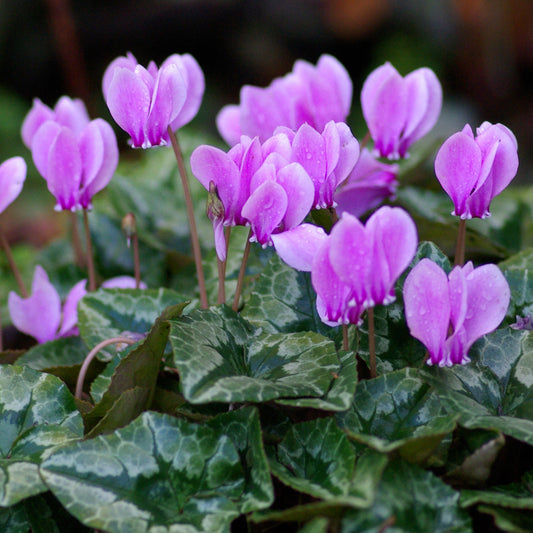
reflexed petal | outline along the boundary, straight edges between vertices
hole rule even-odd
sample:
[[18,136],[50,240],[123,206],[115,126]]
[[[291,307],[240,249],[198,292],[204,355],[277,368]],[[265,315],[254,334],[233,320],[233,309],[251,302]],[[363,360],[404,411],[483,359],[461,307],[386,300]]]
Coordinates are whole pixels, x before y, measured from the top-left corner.
[[384,157],[398,157],[398,143],[405,124],[406,118],[407,90],[403,79],[390,63],[386,63],[371,73],[364,83],[361,94],[362,110],[377,151]]
[[258,136],[262,142],[269,138],[272,134],[277,126],[283,124],[283,118],[271,93],[266,89],[250,86],[244,86],[241,90],[241,108],[240,116],[242,131],[247,135],[251,137]]
[[252,194],[243,207],[242,212],[242,216],[250,222],[255,237],[260,244],[264,245],[268,244],[271,235],[279,226],[284,216],[287,209],[288,201],[287,195],[282,186],[271,180],[267,180],[259,187]]
[[77,142],[72,131],[63,127],[50,147],[46,176],[47,186],[50,191],[55,197],[57,201],[57,206],[62,209],[73,210],[78,207],[78,202],[79,192],[82,174],[82,164]]
[[452,200],[455,207],[454,214],[464,218],[468,216],[466,209],[466,202],[477,182],[481,167],[481,150],[473,139],[463,131],[454,134],[445,141],[438,152],[435,161],[435,173],[442,187]]
[[78,319],[77,308],[78,303],[83,297],[87,293],[86,288],[87,280],[85,279],[75,284],[69,292],[63,306],[63,314],[61,326],[59,332],[59,336],[64,336],[73,333],[73,329],[77,326]]
[[298,163],[291,163],[278,171],[276,179],[277,183],[283,187],[287,195],[288,202],[283,221],[284,230],[290,229],[300,224],[309,213],[313,204],[314,196],[314,186],[309,176],[302,166]]
[[33,106],[24,119],[21,130],[22,139],[25,145],[31,150],[33,137],[42,124],[48,120],[53,120],[54,116],[54,112],[46,105],[41,102],[37,97],[33,101]]
[[[420,114],[421,109],[416,113],[412,107],[408,112],[408,121],[406,129],[403,133],[404,138],[402,147],[404,154],[411,145],[422,137],[431,130],[437,121],[441,111],[442,105],[442,87],[435,73],[430,68],[421,68],[406,76],[405,80],[408,84],[411,76],[421,79],[418,84],[424,84],[424,111]],[[413,95],[409,97],[409,104],[413,105],[411,99]]]
[[[186,81],[186,98],[177,118],[172,122],[171,127],[173,131],[175,131],[192,120],[197,114],[201,104],[205,89],[205,80],[203,72],[196,60],[189,54],[182,54],[178,63],[178,67],[185,69],[185,75],[182,71],[182,75]],[[175,57],[170,56],[169,60]]]
[[237,105],[228,105],[223,107],[217,115],[216,120],[216,125],[220,135],[228,145],[232,146],[238,143],[242,134],[240,119],[240,107]]
[[50,282],[46,273],[40,266],[36,266],[32,286],[32,294],[26,299],[20,298],[15,292],[10,292],[8,299],[8,306],[11,318],[13,323],[17,329],[33,337],[40,343],[55,339],[61,318],[61,305],[60,298],[57,292]]
[[424,258],[413,268],[406,278],[403,289],[403,296],[405,308],[406,321],[411,335],[422,342],[428,349],[430,356],[429,364],[440,364],[444,362],[444,347],[450,321],[450,309],[448,279],[445,272],[435,263],[428,259]]
[[109,64],[104,73],[102,83],[102,90],[105,98],[107,101],[107,95],[110,83],[113,77],[115,68],[125,68],[134,72],[136,67],[138,63],[134,55],[130,52],[128,52],[126,57],[122,56],[118,57]]
[[[326,150],[328,154],[328,175],[331,171],[335,171],[336,181],[334,189],[347,178],[354,168],[360,156],[360,149],[358,141],[353,135],[347,124],[343,123],[337,123],[334,125],[339,135],[340,146],[339,149],[339,157],[337,162],[334,166],[330,166],[330,160],[329,155],[330,147],[329,136],[326,137]],[[324,135],[327,134],[325,129]]]
[[418,243],[418,239],[416,227],[411,217],[403,209],[384,206],[375,212],[366,223],[366,232],[372,244],[372,265],[369,270],[369,281],[370,285],[367,290],[372,296],[373,303],[386,304],[391,302],[394,297],[394,284],[398,278],[408,266],[415,255]]
[[450,316],[450,320],[453,327],[454,332],[460,330],[463,326],[467,311],[467,293],[466,276],[473,263],[469,262],[464,267],[456,266],[450,273],[448,277],[449,281]]
[[353,90],[352,81],[347,71],[344,67],[337,59],[330,55],[324,54],[319,58],[316,69],[317,71],[317,77],[327,80],[330,85],[334,90],[336,109],[336,116],[331,116],[325,121],[334,120],[337,122],[346,120],[351,108],[352,96]]
[[144,133],[144,126],[149,112],[151,96],[149,89],[135,73],[125,68],[119,68],[114,69],[114,73],[108,88],[106,102],[111,114],[118,125],[128,133],[132,139],[132,146],[137,147],[145,146],[146,141]]
[[17,156],[6,160],[0,166],[0,213],[17,198],[21,191],[26,178],[27,168],[25,161],[20,157]]
[[[111,278],[105,281],[101,284],[101,288],[105,288],[134,289],[136,288],[136,281],[134,277],[124,275]],[[140,286],[141,289],[146,289],[147,285],[141,281]]]
[[118,164],[119,155],[117,142],[115,134],[110,125],[102,119],[96,119],[91,122],[82,135],[79,145],[84,173],[84,183],[80,195],[80,202],[83,208],[89,208],[93,196],[107,185],[113,176]]
[[365,282],[372,258],[370,243],[364,226],[357,218],[345,213],[332,229],[330,236],[331,243],[330,258],[333,269],[342,281],[350,286],[358,303],[362,305],[366,297],[366,291]]
[[283,261],[296,270],[305,271],[311,271],[314,257],[327,235],[323,228],[310,224],[302,224],[294,228],[277,234],[273,234],[271,238],[276,251]]
[[221,218],[216,218],[212,220],[216,252],[218,257],[221,261],[225,261],[227,256],[227,244],[225,236],[224,227],[224,220]]
[[347,285],[341,281],[335,272],[330,262],[331,249],[332,245],[331,240],[327,237],[318,249],[312,264],[311,277],[312,284],[317,294],[317,299],[316,306],[322,321],[332,326],[342,324],[349,294],[349,289]]
[[86,107],[82,100],[78,99],[72,99],[63,95],[58,101],[54,109],[55,115],[55,121],[60,125],[68,128],[72,130],[77,137],[80,133],[86,127],[90,120]]
[[178,116],[185,102],[187,95],[187,90],[186,83],[176,64],[171,63],[159,69],[152,97],[145,130],[148,140],[153,147],[167,142],[168,138],[167,128]]
[[467,304],[468,312],[465,318],[464,325],[466,336],[466,350],[479,338],[494,330],[499,326],[506,314],[510,299],[510,291],[508,283],[498,267],[492,264],[486,264],[475,269],[466,276],[467,296]]
[[[312,180],[318,192],[320,186],[325,179],[327,166],[325,146],[325,142],[320,133],[306,123],[298,129],[292,144],[292,161],[298,162],[305,169]],[[338,144],[337,146],[337,159],[338,157]]]
[[48,121],[40,127],[34,136],[32,142],[32,157],[35,165],[40,174],[46,179],[47,174],[48,161],[50,148],[61,131],[61,126],[53,121]]

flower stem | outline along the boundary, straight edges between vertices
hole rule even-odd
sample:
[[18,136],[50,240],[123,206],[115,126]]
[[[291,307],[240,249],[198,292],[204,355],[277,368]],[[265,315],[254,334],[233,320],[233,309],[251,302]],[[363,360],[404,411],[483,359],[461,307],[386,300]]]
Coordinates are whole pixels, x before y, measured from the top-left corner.
[[170,138],[176,159],[184,193],[191,236],[191,241],[196,268],[200,295],[201,308],[208,309],[208,304],[205,280],[202,263],[201,253],[197,229],[195,220],[193,207],[186,170],[181,150],[178,143],[177,137],[169,125],[167,130]]
[[464,266],[465,252],[466,228],[466,219],[460,219],[458,231],[458,235],[456,245],[454,266]]
[[97,344],[89,353],[86,357],[80,369],[77,380],[75,392],[75,398],[81,399],[84,381],[89,365],[97,354],[105,347],[111,344],[125,343],[126,344],[131,345],[138,341],[125,337],[119,337],[121,336],[107,339]]
[[369,352],[370,374],[371,378],[377,377],[376,359],[375,338],[374,315],[372,306],[367,310],[368,326],[368,332]]
[[136,227],[136,221],[135,216],[131,211],[125,215],[122,221],[122,229],[126,237],[128,248],[132,241],[133,245],[134,274],[137,289],[140,289],[140,265],[139,250],[138,237]]
[[88,210],[83,208],[83,216],[84,222],[86,243],[87,257],[87,266],[89,281],[89,291],[93,291],[96,290],[96,279],[94,261],[92,247],[92,243],[89,226],[88,217]]
[[226,273],[227,259],[229,247],[229,241],[231,233],[231,226],[227,226],[224,231],[225,231],[226,253],[226,260],[222,261],[217,258],[218,274],[218,293],[217,304],[221,304],[225,302],[226,298],[225,291],[225,279]]
[[86,264],[86,258],[85,258],[78,229],[78,222],[77,213],[73,211],[70,212],[71,234],[73,251],[74,251],[75,262],[77,266],[82,267]]
[[3,233],[4,232],[0,232],[0,238],[2,246],[6,254],[10,267],[15,278],[20,291],[22,297],[27,299],[28,294],[20,273],[17,266],[13,256],[8,242]]
[[250,230],[245,246],[242,260],[241,265],[238,276],[237,285],[232,307],[233,311],[237,312],[239,308],[239,301],[245,274],[246,266],[249,255],[251,244],[250,239],[252,235],[252,230]]
[[343,350],[349,350],[348,328],[348,327],[347,323],[342,325],[343,343]]

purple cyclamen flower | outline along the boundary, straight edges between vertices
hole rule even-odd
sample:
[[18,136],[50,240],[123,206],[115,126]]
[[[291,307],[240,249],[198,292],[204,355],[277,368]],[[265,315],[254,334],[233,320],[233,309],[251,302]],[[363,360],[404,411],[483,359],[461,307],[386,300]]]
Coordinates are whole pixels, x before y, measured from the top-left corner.
[[0,213],[2,212],[17,198],[21,191],[26,177],[27,169],[26,163],[22,158],[17,156],[6,160],[0,165]]
[[[77,308],[79,301],[87,294],[86,285],[88,280],[84,279],[75,284],[68,294],[62,307],[59,294],[50,282],[47,274],[41,266],[37,265],[34,272],[31,294],[28,298],[22,298],[14,292],[10,292],[8,299],[8,307],[13,324],[20,331],[35,338],[38,342],[42,343],[62,337],[78,335],[77,323],[78,321]],[[101,284],[103,288],[135,288],[136,283],[134,278],[127,276],[120,276],[107,280]],[[146,288],[145,284],[141,282],[141,288]]]
[[475,218],[484,218],[490,216],[490,203],[495,196],[502,192],[515,176],[518,168],[517,140],[511,130],[501,124],[493,125],[485,121],[477,130],[475,138],[470,126],[466,125],[461,132],[455,133],[444,142],[437,154],[435,161],[435,173],[441,185],[454,203],[453,215],[459,216],[463,219]]
[[409,147],[432,129],[438,118],[442,104],[442,88],[434,72],[428,68],[419,68],[403,78],[391,64],[387,62],[372,72],[364,82],[361,94],[362,111],[374,143],[375,150],[383,157],[394,159],[406,157]]
[[321,132],[329,121],[344,122],[350,111],[352,95],[352,82],[346,70],[338,60],[329,55],[322,55],[315,66],[303,60],[296,61],[291,73],[276,79],[266,88],[244,85],[240,93],[240,104],[224,106],[217,117],[217,127],[223,139],[231,146],[238,143],[242,135],[253,137],[258,136],[262,143],[273,135],[278,126],[285,126],[295,131],[302,125],[306,123]]
[[33,160],[37,169],[47,182],[48,190],[57,198],[56,210],[90,209],[93,196],[108,184],[114,173],[118,163],[118,148],[115,134],[110,125],[102,119],[89,120],[82,102],[62,97],[53,112],[37,100],[25,119],[22,128],[23,139],[31,148]]
[[[359,157],[359,144],[345,123],[330,121],[325,126],[321,133],[306,123],[300,126],[296,132],[285,127],[277,128],[273,137],[265,142],[263,146],[263,152],[276,151],[284,156],[291,162],[297,162],[304,168],[313,181],[315,192],[313,208],[317,209],[335,207],[334,194],[339,184],[345,181],[354,167]],[[285,134],[290,144],[290,150],[284,138],[278,134]]]
[[510,300],[510,291],[508,283],[497,266],[489,264],[474,268],[470,261],[462,267],[457,266],[447,275],[434,261],[424,258],[414,267],[405,280],[403,292],[407,324],[412,336],[419,340],[427,347],[429,354],[428,365],[437,364],[441,366],[470,363],[468,352],[473,343],[482,336],[496,329],[505,316]]
[[322,134],[305,123],[296,132],[284,127],[277,128],[274,135],[261,144],[258,137],[251,139],[245,136],[226,153],[215,147],[204,145],[194,150],[191,157],[191,168],[194,175],[210,193],[207,213],[213,224],[217,254],[222,261],[226,256],[224,226],[250,225],[254,233],[252,239],[264,245],[275,244],[272,237],[296,228],[308,214],[311,208],[334,207],[333,194],[338,184],[346,179],[359,157],[359,146],[346,123],[327,122]]
[[329,237],[324,238],[313,260],[311,272],[311,280],[317,294],[317,309],[322,320],[331,325],[353,323],[357,324],[363,311],[378,304],[387,305],[395,299],[394,286],[398,278],[411,261],[415,254],[418,240],[416,227],[410,216],[403,209],[384,206],[376,211],[364,225],[354,216],[344,213],[339,221],[333,228]]
[[33,106],[25,118],[21,130],[21,135],[24,143],[31,151],[33,139],[38,130],[45,122],[50,121],[54,122],[73,131],[76,136],[80,135],[83,129],[89,124],[90,120],[84,104],[80,99],[72,99],[66,96],[62,96],[58,101],[53,110],[36,98],[33,102]]
[[205,87],[204,75],[196,60],[189,54],[173,54],[164,61],[158,69],[153,61],[145,68],[139,64],[132,54],[128,53],[126,57],[118,57],[108,66],[104,74],[102,84],[103,94],[111,114],[119,126],[131,136],[130,143],[133,147],[148,148],[154,146],[169,144],[168,126],[175,131],[193,119],[199,110]]
[[378,160],[367,148],[363,148],[355,166],[346,180],[335,192],[334,199],[337,205],[336,210],[339,215],[346,212],[358,217],[382,203],[386,199],[394,199],[396,193],[398,166],[394,164],[387,164]]

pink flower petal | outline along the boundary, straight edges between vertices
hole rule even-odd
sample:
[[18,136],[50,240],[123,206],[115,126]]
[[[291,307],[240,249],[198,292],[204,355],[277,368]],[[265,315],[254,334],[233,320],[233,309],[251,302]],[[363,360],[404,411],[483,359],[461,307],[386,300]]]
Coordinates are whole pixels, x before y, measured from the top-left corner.
[[14,292],[10,292],[8,299],[8,307],[12,321],[16,328],[23,332],[33,337],[40,343],[46,342],[52,340],[56,337],[61,318],[61,305],[60,298],[57,292],[50,282],[46,273],[40,266],[36,266],[32,286],[32,293],[28,298],[24,299],[20,297]]
[[57,201],[57,207],[61,209],[74,210],[78,208],[79,192],[82,174],[82,164],[77,141],[72,131],[66,128],[62,128],[50,147],[46,176],[47,186],[50,191],[55,197]]
[[429,364],[444,364],[444,345],[447,337],[450,320],[450,310],[448,280],[446,273],[436,264],[428,259],[424,258],[413,268],[406,278],[403,289],[403,296],[405,308],[406,321],[411,335],[422,342],[428,349],[430,356]]
[[63,307],[63,314],[61,326],[59,332],[59,336],[66,336],[74,333],[78,321],[77,306],[79,302],[87,292],[86,289],[87,280],[83,279],[74,285],[68,294]]
[[25,161],[20,157],[13,157],[3,162],[0,166],[0,213],[17,198],[21,191],[26,178],[27,168]]
[[283,261],[296,270],[305,271],[311,271],[314,258],[319,248],[327,237],[323,228],[310,224],[302,224],[294,228],[277,234],[273,234],[271,238],[276,251]]
[[266,246],[269,242],[271,234],[278,228],[282,221],[287,209],[288,201],[287,195],[282,186],[271,180],[267,180],[254,191],[244,205],[242,211],[242,216],[250,222],[255,237],[261,245]]
[[43,123],[54,118],[54,112],[37,98],[35,98],[32,107],[25,118],[21,130],[22,139],[27,148],[31,148],[33,138],[37,131]]
[[150,106],[151,96],[150,90],[138,75],[128,69],[117,67],[115,69],[107,90],[106,102],[111,114],[118,125],[130,135],[133,147],[144,147],[148,146],[148,141],[145,137],[144,130],[144,126],[147,119]]
[[46,175],[48,166],[48,161],[50,148],[61,131],[61,126],[55,122],[51,121],[47,121],[37,131],[33,137],[32,142],[32,157],[35,165],[39,173],[46,179]]
[[216,116],[216,125],[220,135],[228,145],[232,146],[238,143],[242,133],[240,121],[240,107],[237,105],[225,105]]
[[480,148],[470,136],[463,132],[459,132],[454,134],[445,141],[438,152],[435,161],[435,173],[442,187],[452,200],[455,207],[453,214],[466,218],[470,218],[466,210],[466,202],[477,182],[481,167],[482,161]]

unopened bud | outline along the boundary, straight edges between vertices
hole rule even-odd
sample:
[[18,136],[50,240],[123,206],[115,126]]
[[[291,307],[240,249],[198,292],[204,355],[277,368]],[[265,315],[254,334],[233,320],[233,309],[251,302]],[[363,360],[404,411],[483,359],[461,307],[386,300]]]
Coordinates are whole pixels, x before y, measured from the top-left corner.
[[131,242],[131,238],[136,234],[136,220],[134,214],[130,212],[123,217],[122,224],[122,230],[126,236],[127,242],[127,246],[129,247]]
[[209,185],[209,189],[206,207],[207,216],[211,220],[219,219],[224,218],[225,210],[224,206],[218,195],[217,187],[214,181],[210,181]]

